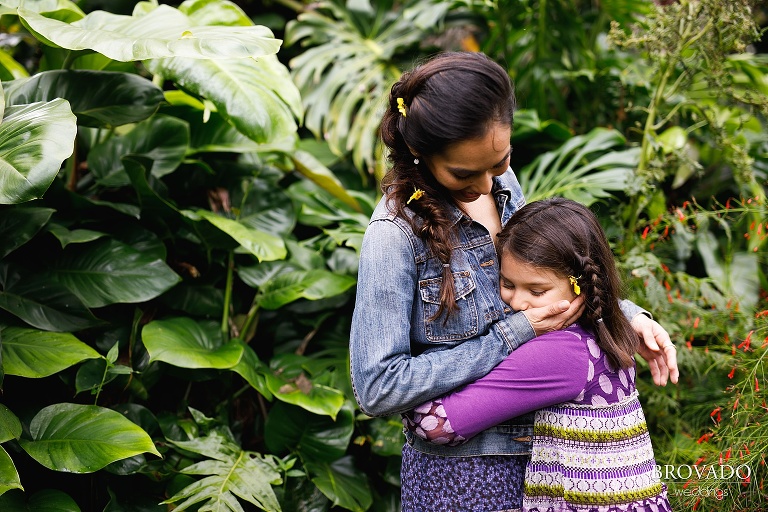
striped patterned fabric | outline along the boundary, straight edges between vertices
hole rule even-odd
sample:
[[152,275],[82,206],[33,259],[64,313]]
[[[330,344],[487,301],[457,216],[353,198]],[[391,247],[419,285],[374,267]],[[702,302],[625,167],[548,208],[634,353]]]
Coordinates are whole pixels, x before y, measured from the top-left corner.
[[618,402],[604,405],[566,403],[536,411],[532,456],[526,471],[523,511],[535,512],[572,511],[607,512],[632,511],[670,511],[665,487],[660,481],[655,465],[654,455],[643,412],[636,390]]

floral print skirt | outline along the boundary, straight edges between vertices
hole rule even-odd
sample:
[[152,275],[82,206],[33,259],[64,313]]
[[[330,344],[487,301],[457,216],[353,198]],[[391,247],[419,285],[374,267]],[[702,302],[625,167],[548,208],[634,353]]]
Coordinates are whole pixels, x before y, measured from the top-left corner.
[[522,505],[525,470],[529,456],[500,456],[496,455],[465,457],[446,457],[419,452],[406,443],[403,449],[401,475],[401,512],[426,512],[430,511],[459,512],[510,512],[519,510]]

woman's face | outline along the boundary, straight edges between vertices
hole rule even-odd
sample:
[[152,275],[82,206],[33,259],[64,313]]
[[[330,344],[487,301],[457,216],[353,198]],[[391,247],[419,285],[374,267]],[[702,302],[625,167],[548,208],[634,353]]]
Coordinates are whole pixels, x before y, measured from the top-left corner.
[[568,277],[559,275],[550,270],[542,269],[521,261],[506,252],[501,259],[501,268],[500,291],[503,301],[508,304],[516,311],[524,311],[530,308],[535,308],[549,305],[562,300],[572,301],[576,296]]
[[449,191],[455,200],[466,203],[475,201],[482,195],[490,194],[491,190],[493,177],[502,175],[508,169],[511,151],[510,139],[511,135],[511,127],[497,122],[482,137],[458,142],[448,146],[441,154],[431,156],[423,159],[437,181]]

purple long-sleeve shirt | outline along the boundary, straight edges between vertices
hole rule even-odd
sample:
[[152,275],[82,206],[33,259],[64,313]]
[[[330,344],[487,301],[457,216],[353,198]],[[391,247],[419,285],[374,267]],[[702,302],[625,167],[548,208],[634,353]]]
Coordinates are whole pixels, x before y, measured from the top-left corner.
[[551,332],[534,339],[515,350],[486,376],[443,397],[443,406],[454,431],[465,438],[471,437],[487,428],[514,417],[546,407],[582,397],[596,371],[590,359],[585,333],[580,326],[576,325],[564,330]]

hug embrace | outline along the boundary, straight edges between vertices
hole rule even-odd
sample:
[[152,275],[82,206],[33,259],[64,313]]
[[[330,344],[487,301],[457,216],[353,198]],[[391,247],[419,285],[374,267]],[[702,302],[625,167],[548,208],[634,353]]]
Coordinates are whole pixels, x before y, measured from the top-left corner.
[[354,393],[362,412],[372,416],[403,415],[405,435],[401,473],[402,511],[669,511],[666,490],[656,474],[653,453],[635,385],[635,353],[647,360],[656,385],[678,380],[674,345],[666,331],[648,312],[620,296],[620,279],[605,235],[590,210],[570,200],[554,199],[527,204],[510,163],[515,96],[508,73],[481,53],[449,52],[438,55],[406,72],[392,88],[380,131],[391,166],[382,183],[383,196],[370,220],[361,251],[356,302],[350,338],[351,370]]

